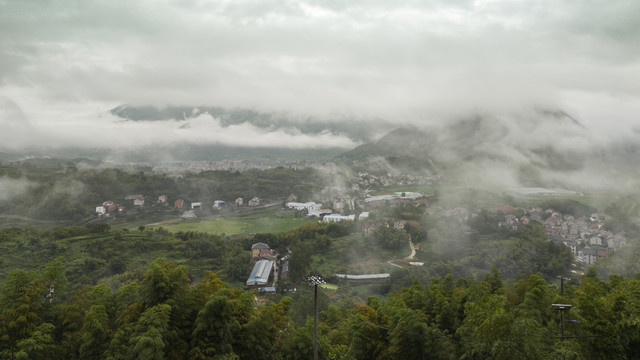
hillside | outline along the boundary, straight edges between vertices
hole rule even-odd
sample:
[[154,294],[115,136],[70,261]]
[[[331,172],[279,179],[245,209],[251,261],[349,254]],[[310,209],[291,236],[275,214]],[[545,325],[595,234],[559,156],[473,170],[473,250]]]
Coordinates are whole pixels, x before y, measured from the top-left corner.
[[379,139],[359,146],[336,157],[336,161],[353,167],[358,170],[424,173],[436,173],[469,185],[494,186],[527,186],[589,188],[608,188],[620,186],[633,186],[640,167],[640,142],[629,139],[612,142],[602,141],[574,118],[562,111],[537,110],[532,112],[507,116],[480,115],[447,123],[440,126],[406,127],[394,129]]
[[[227,108],[211,106],[167,106],[163,108],[159,108],[152,106],[140,106],[122,105],[110,110],[110,113],[122,119],[130,121],[149,121],[172,120],[188,123],[188,120],[201,116],[208,116],[220,122],[221,127],[228,127],[234,125],[249,124],[266,131],[271,131],[282,129],[289,131],[298,131],[302,134],[309,135],[319,135],[325,133],[330,133],[336,135],[344,135],[357,142],[371,141],[379,132],[391,129],[393,126],[390,122],[379,119],[369,119],[339,116],[327,117],[321,117],[292,114],[285,112],[268,112],[242,108]],[[189,126],[184,124],[180,126]]]
[[372,171],[379,170],[384,170],[386,166],[408,171],[415,169],[436,171],[438,167],[437,163],[428,155],[434,151],[432,144],[435,144],[437,140],[435,136],[416,128],[397,128],[388,133],[378,140],[374,142],[367,143],[359,146],[336,157],[336,161],[361,169]]

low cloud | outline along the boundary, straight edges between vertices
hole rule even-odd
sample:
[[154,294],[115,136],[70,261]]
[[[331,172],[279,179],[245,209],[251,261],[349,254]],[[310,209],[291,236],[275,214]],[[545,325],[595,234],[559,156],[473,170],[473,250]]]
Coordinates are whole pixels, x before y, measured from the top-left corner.
[[328,132],[313,135],[303,134],[295,129],[287,129],[265,130],[247,123],[222,127],[219,120],[208,114],[204,114],[184,122],[169,120],[146,122],[137,122],[125,121],[108,113],[98,113],[87,111],[81,114],[73,114],[63,115],[56,112],[32,122],[31,126],[13,127],[10,132],[2,132],[0,138],[5,148],[36,146],[53,148],[62,147],[78,147],[107,148],[115,150],[132,150],[143,147],[186,144],[199,145],[222,145],[252,147],[283,148],[350,148],[358,145],[347,137],[335,135]]
[[285,111],[324,118],[342,117],[381,118],[396,124],[440,124],[478,113],[502,114],[538,106],[562,109],[570,113],[601,138],[611,140],[629,136],[640,112],[640,29],[635,15],[640,9],[636,0],[582,2],[541,0],[521,2],[489,1],[433,1],[403,5],[382,2],[344,1],[321,2],[310,0],[280,2],[268,0],[246,1],[157,2],[148,0],[80,3],[64,0],[53,2],[9,1],[0,6],[0,93],[22,112],[20,116],[0,103],[0,125],[4,145],[14,148],[42,143],[53,146],[113,145],[181,141],[236,143],[244,136],[264,146],[279,142],[296,146],[351,146],[346,139],[326,134],[315,139],[295,132],[261,132],[250,127],[219,129],[215,124],[193,121],[190,129],[173,129],[169,123],[151,125],[116,124],[104,114],[110,109],[129,102],[134,104],[237,107],[268,111]]
[[31,182],[25,179],[17,179],[6,177],[0,177],[0,201],[10,200],[11,199],[25,193],[29,188],[32,185]]

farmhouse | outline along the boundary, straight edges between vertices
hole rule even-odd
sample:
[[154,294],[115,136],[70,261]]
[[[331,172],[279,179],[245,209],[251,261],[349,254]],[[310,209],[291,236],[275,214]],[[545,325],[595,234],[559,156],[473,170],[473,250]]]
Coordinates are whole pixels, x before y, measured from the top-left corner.
[[273,261],[267,260],[258,260],[255,264],[251,273],[246,283],[247,286],[262,285],[267,284],[270,273],[273,266]]
[[260,205],[260,199],[257,197],[255,197],[248,201],[248,206],[251,207],[256,207]]
[[259,243],[254,243],[251,248],[252,252],[252,257],[254,258],[258,258],[260,254],[261,250],[269,249],[269,245],[266,244],[261,242],[257,242]]
[[182,199],[177,199],[174,203],[174,207],[177,209],[182,209],[184,205],[184,200]]

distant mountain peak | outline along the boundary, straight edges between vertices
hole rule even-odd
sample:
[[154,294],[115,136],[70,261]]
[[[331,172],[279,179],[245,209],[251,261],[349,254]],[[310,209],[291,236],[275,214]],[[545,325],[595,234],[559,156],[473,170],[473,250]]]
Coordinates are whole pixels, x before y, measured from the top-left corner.
[[244,124],[249,124],[268,132],[280,130],[289,131],[296,131],[308,135],[319,135],[325,133],[329,133],[348,137],[355,142],[360,143],[373,140],[382,131],[387,131],[393,127],[392,123],[378,119],[340,118],[320,118],[312,116],[296,115],[285,112],[262,111],[244,108],[234,108],[230,109],[216,106],[168,106],[161,108],[149,105],[135,106],[126,104],[111,109],[110,113],[124,120],[131,121],[165,121],[169,120],[184,121],[208,114],[212,119],[218,121],[222,127]]

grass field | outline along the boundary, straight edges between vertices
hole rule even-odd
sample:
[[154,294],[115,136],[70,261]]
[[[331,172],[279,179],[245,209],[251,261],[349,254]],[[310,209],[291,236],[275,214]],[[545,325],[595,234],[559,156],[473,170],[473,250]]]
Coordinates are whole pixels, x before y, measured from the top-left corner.
[[374,249],[359,235],[353,235],[333,240],[329,248],[321,253],[316,254],[312,256],[311,268],[314,273],[321,274],[328,276],[336,273],[359,274],[390,272],[398,268],[386,262],[390,260],[401,259],[410,254],[410,249],[408,244],[404,245],[399,249],[392,251],[379,248]]
[[293,213],[288,211],[282,211],[278,206],[269,208],[240,212],[225,212],[219,215],[194,219],[188,219],[164,222],[151,227],[162,227],[172,232],[183,231],[192,231],[209,233],[213,234],[240,235],[244,235],[254,233],[276,233],[297,228],[303,224],[312,220],[304,218],[298,218],[294,217]]
[[330,284],[321,284],[317,286],[320,286],[322,288],[336,291],[337,289],[338,291],[338,285]]

